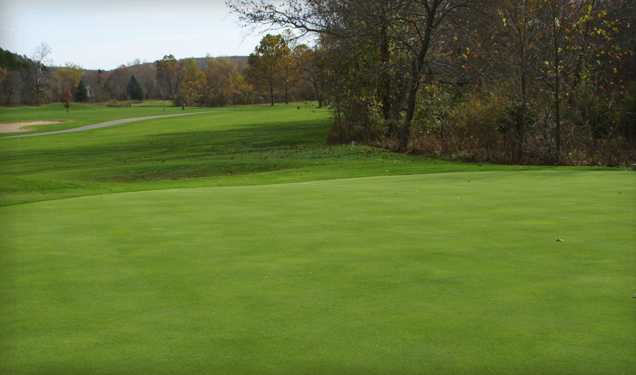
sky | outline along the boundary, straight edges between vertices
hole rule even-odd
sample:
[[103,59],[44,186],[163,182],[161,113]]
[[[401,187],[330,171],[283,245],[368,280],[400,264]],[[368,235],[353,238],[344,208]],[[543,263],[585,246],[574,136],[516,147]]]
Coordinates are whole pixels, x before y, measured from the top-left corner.
[[30,57],[41,43],[47,43],[52,51],[50,65],[77,64],[86,69],[110,69],[137,60],[152,62],[170,53],[178,58],[216,56],[249,55],[260,39],[263,33],[251,28],[243,28],[237,17],[229,12],[223,0],[0,0],[0,47]]

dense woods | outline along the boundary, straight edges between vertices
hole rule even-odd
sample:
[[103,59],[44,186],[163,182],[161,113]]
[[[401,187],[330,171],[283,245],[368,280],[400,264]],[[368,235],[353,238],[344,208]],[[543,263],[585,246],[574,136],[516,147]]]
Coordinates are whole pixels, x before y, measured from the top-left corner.
[[335,121],[331,134],[332,142],[364,142],[406,152],[417,152],[469,160],[523,163],[599,163],[613,165],[633,160],[636,146],[634,36],[635,5],[633,1],[619,0],[373,0],[366,1],[296,0],[275,1],[259,0],[237,0],[227,3],[248,23],[294,30],[298,36],[314,36],[319,39],[316,52],[322,56],[321,93],[334,109]]
[[160,99],[173,101],[176,106],[221,106],[239,104],[270,103],[317,99],[315,74],[311,74],[313,63],[313,49],[304,44],[294,45],[281,35],[266,35],[250,57],[192,58],[178,60],[170,54],[153,63],[132,62],[109,71],[99,70],[85,70],[71,62],[61,66],[51,66],[46,63],[46,55],[51,51],[46,47],[42,47],[45,54],[37,60],[33,57],[20,56],[0,48],[0,105],[15,105],[20,104],[35,105],[51,102],[109,102],[113,105],[127,105],[127,101],[142,101],[146,99]]

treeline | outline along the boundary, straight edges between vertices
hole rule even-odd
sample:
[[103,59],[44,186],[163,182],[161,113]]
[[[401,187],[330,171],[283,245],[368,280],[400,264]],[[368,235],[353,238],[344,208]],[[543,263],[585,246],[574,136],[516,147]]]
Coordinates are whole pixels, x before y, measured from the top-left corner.
[[177,106],[220,106],[242,104],[288,102],[294,100],[321,100],[317,72],[314,62],[314,50],[305,45],[292,45],[281,35],[266,35],[249,57],[175,59],[174,55],[167,55],[153,63],[133,62],[110,71],[98,70],[84,70],[80,66],[69,63],[60,67],[47,66],[46,62],[50,49],[43,44],[36,58],[22,56],[0,49],[0,104],[7,105],[27,104],[37,105],[49,102],[63,102],[70,106],[70,102],[111,102],[115,105],[126,105],[128,101],[141,101],[147,99],[171,100]]
[[21,56],[0,48],[0,104],[18,104],[22,103],[35,104],[40,104],[46,102],[48,98],[47,78],[50,74],[50,70],[46,65],[46,59],[50,52],[49,46],[43,45],[39,46],[31,59],[25,56]]
[[266,35],[254,51],[243,64],[222,58],[208,59],[202,62],[192,59],[178,61],[170,54],[155,63],[157,83],[161,98],[173,100],[178,106],[220,106],[238,104],[265,103],[288,102],[294,100],[309,100],[320,99],[320,92],[315,84],[313,64],[314,50],[303,44],[291,46],[282,35]]
[[235,0],[227,2],[246,22],[291,29],[302,35],[317,35],[318,47],[314,52],[319,56],[321,95],[333,108],[336,119],[329,138],[334,142],[364,142],[404,152],[417,152],[471,160],[520,163],[623,164],[636,160],[636,77],[635,44],[636,2],[629,0],[301,0]]

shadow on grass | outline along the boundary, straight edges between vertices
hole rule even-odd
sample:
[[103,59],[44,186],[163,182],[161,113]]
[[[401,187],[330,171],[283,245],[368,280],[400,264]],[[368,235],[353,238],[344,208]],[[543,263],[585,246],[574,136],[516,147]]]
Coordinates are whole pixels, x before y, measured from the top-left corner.
[[[289,154],[293,152],[294,162],[298,164],[299,150],[309,148],[315,150],[326,146],[325,142],[327,128],[324,120],[265,125],[261,124],[249,124],[231,129],[153,134],[134,137],[131,141],[123,141],[119,136],[113,139],[105,138],[103,143],[83,146],[80,138],[77,143],[55,148],[36,148],[22,151],[0,152],[4,175],[19,175],[56,172],[70,172],[82,170],[83,177],[103,181],[126,181],[175,179],[260,172],[291,168]],[[299,159],[302,165],[302,154]]]

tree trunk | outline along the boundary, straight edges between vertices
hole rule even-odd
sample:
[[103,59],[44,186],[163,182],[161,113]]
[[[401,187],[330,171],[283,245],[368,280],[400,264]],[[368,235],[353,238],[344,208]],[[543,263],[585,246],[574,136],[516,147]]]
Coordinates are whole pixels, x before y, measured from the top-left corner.
[[399,151],[403,152],[407,150],[409,140],[410,130],[411,124],[414,117],[417,97],[417,94],[419,90],[419,83],[420,75],[417,69],[413,69],[411,80],[409,87],[407,101],[407,110],[405,118],[402,126],[399,132]]
[[[527,67],[524,61],[521,67],[521,104],[517,118],[515,147],[513,155],[513,163],[519,163],[522,161],[524,152],[523,148],[525,135],[525,127],[527,120],[528,105],[527,92]],[[525,51],[522,54],[524,60],[525,60]],[[526,51],[523,46],[521,50]]]
[[439,2],[435,2],[433,6],[427,10],[426,26],[424,32],[422,43],[419,51],[412,63],[411,74],[409,85],[407,100],[407,110],[405,118],[399,133],[399,150],[403,152],[407,150],[411,127],[415,112],[421,77],[426,57],[430,47],[432,34],[435,28],[437,9]]
[[269,84],[269,88],[270,100],[271,106],[273,106],[275,105],[274,100],[274,95],[273,84],[270,80]]
[[289,82],[285,81],[284,88],[284,96],[285,104],[289,104],[288,89],[288,83]]
[[517,123],[515,149],[513,157],[513,162],[518,163],[522,161],[524,152],[523,148],[525,135],[525,126],[527,121],[528,103],[528,67],[527,54],[528,32],[527,30],[528,18],[527,0],[524,0],[522,5],[523,11],[522,23],[520,29],[520,73],[521,95],[521,106],[517,120]]
[[318,101],[318,108],[322,108],[323,106],[322,98],[321,93],[319,86],[319,84],[315,82],[313,82],[313,85],[315,93],[316,100]]
[[557,25],[558,16],[560,19],[560,14],[553,14],[553,43],[555,62],[555,82],[554,99],[555,121],[555,127],[556,161],[555,159],[556,164],[561,164],[561,113],[560,109],[561,93],[561,78],[560,69],[561,59],[559,41],[559,35],[560,25]]
[[430,45],[430,40],[433,27],[433,20],[429,18],[425,38],[421,49],[412,65],[411,74],[408,91],[407,102],[407,112],[402,126],[399,133],[399,150],[403,152],[407,150],[411,127],[415,112],[418,92],[420,87],[421,73],[424,66],[425,59]]
[[391,90],[391,77],[387,70],[389,65],[390,56],[387,26],[385,23],[382,28],[382,33],[380,49],[381,64],[380,69],[381,69],[380,76],[380,90],[381,102],[384,119],[386,121],[390,120],[392,113]]

